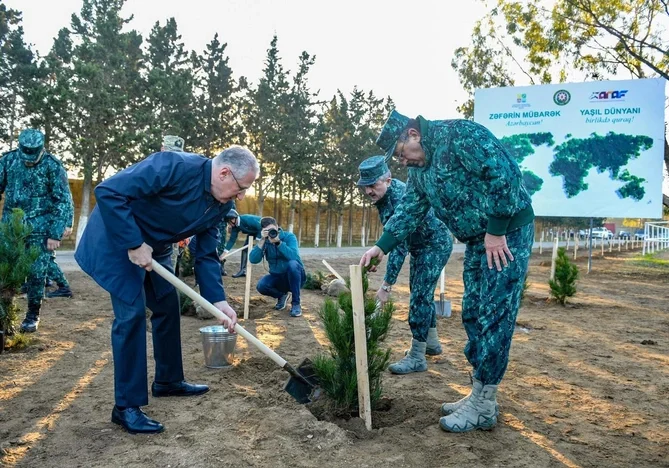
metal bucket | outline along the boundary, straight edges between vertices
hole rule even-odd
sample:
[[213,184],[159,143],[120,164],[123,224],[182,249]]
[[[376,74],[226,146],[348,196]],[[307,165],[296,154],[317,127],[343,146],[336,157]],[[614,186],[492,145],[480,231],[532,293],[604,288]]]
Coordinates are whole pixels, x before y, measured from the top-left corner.
[[199,330],[201,334],[205,361],[205,366],[209,368],[223,368],[228,367],[232,364],[237,337],[237,334],[230,334],[224,326],[220,325],[214,325],[201,328]]

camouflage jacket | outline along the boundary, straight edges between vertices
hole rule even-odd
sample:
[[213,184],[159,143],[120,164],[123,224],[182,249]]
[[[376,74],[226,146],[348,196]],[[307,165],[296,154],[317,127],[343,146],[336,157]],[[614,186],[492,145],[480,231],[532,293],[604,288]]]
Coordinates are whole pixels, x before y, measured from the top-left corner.
[[[437,250],[452,243],[451,236],[446,226],[434,216],[434,212],[430,209],[427,214],[414,232],[392,250],[389,256],[384,281],[391,285],[395,284],[398,275],[403,265],[407,253],[414,255],[427,248]],[[378,201],[375,205],[379,213],[381,223],[385,225],[400,205],[406,189],[406,184],[399,180],[393,178],[385,196]]]
[[5,194],[3,213],[3,220],[7,217],[15,207],[24,210],[26,223],[33,228],[32,235],[60,240],[66,227],[71,226],[74,209],[66,171],[59,160],[49,153],[45,153],[40,162],[36,166],[28,167],[20,157],[17,151],[10,151],[0,158],[0,195]]
[[230,236],[225,248],[230,251],[234,246],[241,231],[244,234],[253,236],[257,239],[259,239],[261,234],[261,216],[247,214],[239,216],[239,226],[232,226]]
[[486,232],[495,235],[503,235],[529,223],[534,219],[530,196],[523,185],[521,172],[516,162],[489,130],[479,124],[466,120],[429,121],[419,116],[422,146],[425,152],[426,161],[424,167],[410,167],[406,194],[401,205],[384,227],[384,233],[376,244],[386,253],[390,251],[417,228],[425,215],[432,207],[437,218],[441,220],[460,241],[467,242],[482,239]]
[[219,235],[218,234],[217,252],[219,256],[222,255],[225,249],[226,240],[228,223],[223,219],[218,225],[217,227]]

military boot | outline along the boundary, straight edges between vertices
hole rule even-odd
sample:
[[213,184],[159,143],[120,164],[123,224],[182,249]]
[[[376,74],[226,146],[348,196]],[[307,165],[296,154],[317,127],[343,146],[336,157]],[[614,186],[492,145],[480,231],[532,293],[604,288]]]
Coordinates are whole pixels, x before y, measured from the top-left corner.
[[32,333],[37,331],[39,322],[40,305],[29,305],[27,313],[25,318],[21,324],[20,331],[26,333]]
[[406,374],[416,372],[422,372],[427,370],[427,362],[425,357],[426,349],[426,343],[413,339],[411,348],[406,356],[399,361],[390,365],[387,370],[394,374]]
[[231,276],[234,278],[244,277],[246,276],[246,272],[248,256],[248,249],[242,250],[241,257],[240,270],[236,273]]
[[48,298],[60,298],[62,297],[69,298],[73,297],[73,294],[69,286],[60,286],[55,290],[47,293],[46,296]]
[[[426,345],[426,355],[430,356],[434,356],[442,354],[442,348],[438,337],[436,328],[429,328],[428,335]],[[409,354],[410,350],[405,350],[405,356]]]
[[226,260],[225,259],[221,261],[221,276],[227,276],[227,274],[225,270],[225,264]]
[[[453,413],[460,407],[468,400],[470,399],[473,393],[480,393],[480,391],[483,386],[482,382],[476,379],[473,379],[473,385],[472,389],[468,395],[461,399],[455,402],[451,402],[443,403],[441,407],[441,412],[443,416],[446,416]],[[499,407],[496,403],[496,412],[499,416]]]
[[437,332],[436,326],[435,328],[429,328],[427,340],[426,345],[426,355],[434,356],[442,354],[442,349]]
[[497,424],[498,412],[496,399],[497,389],[497,385],[483,385],[477,381],[473,387],[471,393],[459,407],[450,414],[440,418],[440,426],[444,431],[451,432],[467,432],[478,429],[485,430],[490,430]]

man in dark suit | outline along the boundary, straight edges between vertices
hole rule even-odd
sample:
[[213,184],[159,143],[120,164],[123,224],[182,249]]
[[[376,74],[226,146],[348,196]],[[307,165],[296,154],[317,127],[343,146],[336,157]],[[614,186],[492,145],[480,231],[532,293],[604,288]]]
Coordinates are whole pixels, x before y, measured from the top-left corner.
[[213,304],[229,318],[228,329],[233,329],[238,317],[226,300],[220,273],[220,264],[217,252],[218,223],[234,205],[234,199],[241,200],[259,174],[258,164],[253,154],[245,148],[233,145],[212,159],[182,152],[159,152],[102,182],[95,189],[97,203],[74,255],[82,269],[110,294],[115,317],[112,327],[112,343],[115,378],[115,403],[111,420],[132,433],[154,433],[163,431],[163,425],[147,416],[139,407],[148,405],[145,308],[151,309],[153,343],[156,368],[152,391],[153,397],[198,395],[208,391],[208,386],[191,384],[184,381],[180,339],[180,319],[178,294],[174,287],[151,270],[152,258],[172,272],[171,256],[173,243],[193,235],[197,238],[195,272],[202,296]]

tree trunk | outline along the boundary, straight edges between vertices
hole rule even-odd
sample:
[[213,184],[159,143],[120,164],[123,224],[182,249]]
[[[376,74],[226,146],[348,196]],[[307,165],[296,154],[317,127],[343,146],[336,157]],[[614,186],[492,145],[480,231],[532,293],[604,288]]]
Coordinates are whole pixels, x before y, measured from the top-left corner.
[[362,211],[361,232],[361,246],[366,248],[366,207],[363,201]]
[[16,92],[13,92],[12,103],[9,130],[9,149],[13,149],[16,121],[16,111],[17,99]]
[[[668,175],[669,173],[669,142],[665,136],[664,147],[664,157],[665,167],[667,171]],[[669,207],[669,198],[668,196],[663,194],[663,204],[668,207]]]
[[279,187],[278,208],[278,219],[276,216],[275,219],[277,220],[277,224],[281,227],[283,219],[283,187],[284,189],[283,177],[281,177],[279,181]]
[[368,222],[367,223],[366,236],[366,240],[368,243],[371,238],[372,234],[372,226],[373,222],[372,221],[372,214],[373,208],[371,204],[370,204],[367,209],[368,214],[367,218]]
[[303,220],[302,199],[302,190],[299,191],[298,212],[298,226],[299,224],[298,233],[298,244],[301,244],[303,229]]
[[266,196],[265,189],[263,186],[263,175],[264,177],[263,165],[264,164],[260,163],[260,173],[261,175],[259,179],[257,184],[258,190],[257,201],[258,209],[257,213],[261,218],[263,215],[264,204]]
[[90,197],[92,189],[92,169],[90,161],[84,161],[84,176],[81,206],[75,241],[75,248],[78,245],[87,223],[90,211]]
[[273,200],[274,198],[273,214],[273,218],[278,221],[278,202],[277,197],[278,191],[278,187],[274,186],[274,195]]
[[350,206],[349,207],[348,228],[348,245],[351,246],[353,245],[353,219],[354,203],[353,194],[351,194]]
[[330,247],[331,238],[332,218],[332,209],[329,205],[328,208],[327,222],[326,239],[326,247]]
[[297,188],[297,184],[293,180],[292,185],[290,209],[289,221],[288,232],[293,233],[294,231],[295,216],[296,204]]
[[338,222],[336,240],[336,246],[337,248],[341,248],[342,244],[343,224],[343,209],[340,209],[338,213]]
[[317,206],[316,211],[315,227],[314,242],[314,247],[319,247],[320,225],[321,208],[322,196],[322,192],[319,191]]

